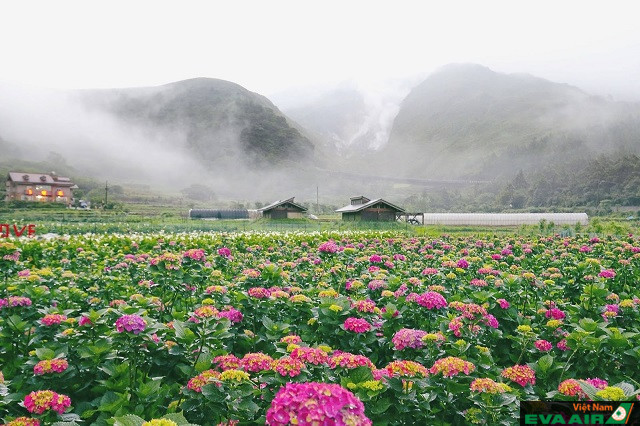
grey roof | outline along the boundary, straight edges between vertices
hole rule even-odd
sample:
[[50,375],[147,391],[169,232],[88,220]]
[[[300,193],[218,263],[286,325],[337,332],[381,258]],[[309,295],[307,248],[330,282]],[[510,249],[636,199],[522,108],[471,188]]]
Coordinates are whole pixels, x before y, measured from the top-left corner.
[[[357,212],[363,210],[374,205],[378,203],[383,203],[401,212],[405,212],[404,209],[393,204],[380,198],[378,198],[363,204],[352,205],[350,204],[335,211],[340,213]],[[353,198],[359,198],[358,196]]]
[[270,210],[279,206],[283,204],[287,203],[291,204],[300,209],[304,212],[305,211],[307,211],[307,208],[299,204],[294,202],[295,197],[291,197],[291,198],[284,200],[279,200],[257,210],[262,212]]
[[9,180],[17,183],[42,185],[42,184],[62,186],[70,186],[74,185],[68,177],[57,176],[57,180],[53,178],[52,174],[34,173],[9,172]]

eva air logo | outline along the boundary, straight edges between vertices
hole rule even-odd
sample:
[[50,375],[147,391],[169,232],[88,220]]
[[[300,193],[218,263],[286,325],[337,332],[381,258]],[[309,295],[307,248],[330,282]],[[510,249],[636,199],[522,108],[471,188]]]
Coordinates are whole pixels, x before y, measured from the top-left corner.
[[634,403],[622,403],[613,413],[609,419],[607,420],[606,424],[627,424],[633,408]]
[[[634,412],[632,418],[632,412],[634,408],[634,402],[623,402],[616,406],[613,402],[591,402],[577,403],[553,402],[554,407],[552,409],[556,413],[539,414],[532,414],[526,413],[521,418],[521,424],[528,425],[635,425],[640,424],[638,421],[638,413]],[[565,403],[566,411],[558,406]]]

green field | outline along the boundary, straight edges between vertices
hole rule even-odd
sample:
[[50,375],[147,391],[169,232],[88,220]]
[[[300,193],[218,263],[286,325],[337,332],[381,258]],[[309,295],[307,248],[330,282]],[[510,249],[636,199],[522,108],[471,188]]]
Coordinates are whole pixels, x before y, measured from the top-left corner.
[[582,233],[597,234],[624,235],[638,232],[638,220],[626,220],[616,217],[599,217],[591,219],[589,226],[555,226],[551,224],[494,227],[482,226],[417,226],[404,223],[366,222],[342,222],[338,215],[320,215],[318,220],[303,219],[291,220],[201,220],[188,218],[188,208],[172,205],[127,204],[123,210],[78,210],[62,208],[0,208],[0,222],[20,226],[35,223],[38,236],[49,233],[62,234],[150,232],[180,232],[203,231],[220,232],[271,231],[300,231],[304,232],[323,231],[368,230],[385,230],[405,232],[412,235],[473,234],[483,235],[490,234],[547,235],[556,233],[566,236],[571,236]]

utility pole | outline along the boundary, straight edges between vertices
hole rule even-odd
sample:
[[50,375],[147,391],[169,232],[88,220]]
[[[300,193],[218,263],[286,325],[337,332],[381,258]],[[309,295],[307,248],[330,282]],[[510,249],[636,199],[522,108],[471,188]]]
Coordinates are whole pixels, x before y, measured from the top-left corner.
[[105,186],[105,204],[104,208],[106,209],[107,208],[108,200],[108,181],[106,181]]
[[319,213],[319,187],[317,184],[316,191],[316,211],[318,215]]

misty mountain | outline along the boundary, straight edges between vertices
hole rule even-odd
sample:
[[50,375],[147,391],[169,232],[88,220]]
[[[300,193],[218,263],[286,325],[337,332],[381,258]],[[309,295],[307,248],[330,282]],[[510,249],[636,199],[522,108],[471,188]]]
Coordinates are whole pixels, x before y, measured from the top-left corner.
[[622,151],[638,152],[640,148],[640,108],[638,104],[615,102],[588,94],[575,87],[556,83],[524,74],[501,74],[479,65],[463,65],[453,64],[440,69],[414,88],[403,101],[393,124],[388,143],[379,153],[378,161],[400,174],[445,178],[457,178],[461,177],[491,179],[498,176],[514,174],[521,169],[527,170],[577,157],[589,158],[601,152]]
[[170,144],[178,143],[205,166],[239,163],[244,166],[271,167],[289,161],[311,160],[314,152],[314,144],[265,97],[250,91],[234,83],[222,80],[206,78],[197,78],[155,87],[82,91],[77,94],[88,109],[107,112],[128,124],[148,132],[152,137],[154,133],[175,135]]
[[323,163],[330,155],[321,143],[316,146],[301,127],[284,115],[266,98],[228,81],[198,78],[155,87],[93,90],[52,90],[0,84],[0,147],[3,151],[2,163],[19,164],[24,161],[40,165],[51,153],[61,156],[76,170],[72,177],[84,176],[121,184],[132,183],[147,184],[157,188],[180,190],[195,184],[207,185],[219,196],[235,199],[239,197],[278,197],[316,181],[313,166]]

